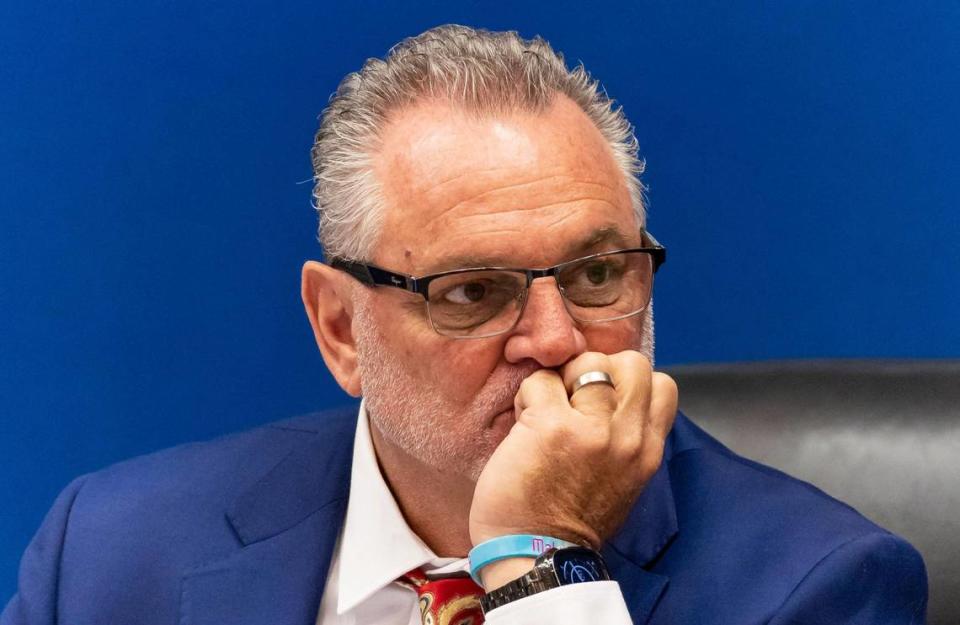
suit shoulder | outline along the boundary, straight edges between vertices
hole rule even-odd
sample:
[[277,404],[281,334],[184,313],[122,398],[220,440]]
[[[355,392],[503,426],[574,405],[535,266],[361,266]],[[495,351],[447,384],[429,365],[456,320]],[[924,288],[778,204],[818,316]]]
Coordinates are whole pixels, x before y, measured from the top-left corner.
[[344,408],[308,414],[266,424],[251,429],[228,434],[204,441],[186,443],[121,461],[86,476],[85,493],[105,487],[116,494],[131,490],[155,497],[170,489],[180,492],[197,492],[213,486],[217,492],[229,491],[231,485],[243,486],[245,477],[261,474],[299,445],[316,439],[332,441],[347,438],[352,439],[357,417],[356,408]]
[[788,625],[794,623],[925,623],[928,594],[928,580],[922,557],[908,542],[897,536],[884,532],[873,532],[843,543],[821,559],[811,571],[800,581],[777,611],[770,625]]
[[159,534],[164,534],[186,525],[224,526],[223,510],[254,483],[293,452],[308,445],[319,446],[321,453],[324,448],[351,448],[356,419],[356,408],[314,413],[263,425],[249,430],[225,435],[208,441],[187,443],[123,461],[87,475],[73,505],[73,529],[94,533],[100,531],[123,534],[123,528],[151,528]]
[[[810,484],[732,452],[686,419],[678,417],[673,452],[667,462],[679,530],[667,556],[660,560],[656,570],[669,575],[672,596],[685,598],[682,602],[667,602],[662,609],[668,620],[680,620],[709,610],[719,622],[731,622],[745,614],[763,613],[765,623],[798,588],[815,590],[811,595],[797,594],[798,599],[815,596],[817,589],[837,585],[839,602],[876,601],[875,593],[857,597],[843,578],[868,566],[877,571],[875,578],[898,587],[906,604],[915,605],[923,593],[923,563],[918,553],[903,539],[882,528],[847,505]],[[887,575],[897,568],[921,572],[906,582]],[[715,588],[715,592],[703,593],[702,588]]]
[[[171,606],[178,606],[181,578],[192,569],[233,555],[254,532],[262,530],[266,518],[282,530],[311,514],[328,492],[339,497],[348,484],[357,412],[355,408],[313,414],[277,422],[203,442],[185,444],[123,461],[77,479],[64,491],[41,532],[37,553],[46,554],[46,577],[38,582],[26,580],[36,588],[56,589],[61,617],[70,622],[151,622],[174,619]],[[237,517],[247,526],[237,528]]]
[[877,533],[891,535],[888,531],[869,520],[852,507],[811,484],[791,476],[779,470],[736,454],[684,418],[682,438],[685,445],[670,458],[668,470],[677,496],[678,516],[698,517],[713,527],[724,527],[740,541],[760,541],[771,550],[797,548],[802,545],[809,558],[818,553],[823,555],[852,540]]

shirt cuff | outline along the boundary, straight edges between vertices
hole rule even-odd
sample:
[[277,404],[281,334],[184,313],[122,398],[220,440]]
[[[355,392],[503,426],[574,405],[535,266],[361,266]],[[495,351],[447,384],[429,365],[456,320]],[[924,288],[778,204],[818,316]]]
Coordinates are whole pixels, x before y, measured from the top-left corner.
[[586,623],[602,623],[606,625],[633,625],[618,583],[614,581],[597,581],[572,584],[555,588],[513,601],[495,609],[485,615],[485,625],[541,625],[546,622],[555,625],[582,625]]

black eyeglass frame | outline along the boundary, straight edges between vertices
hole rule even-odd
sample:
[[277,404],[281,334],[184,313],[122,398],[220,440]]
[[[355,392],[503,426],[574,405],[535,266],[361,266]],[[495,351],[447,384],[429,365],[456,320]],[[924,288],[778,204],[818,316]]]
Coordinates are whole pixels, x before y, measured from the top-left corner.
[[[479,271],[505,271],[526,274],[526,287],[528,291],[534,279],[554,276],[559,286],[559,275],[563,269],[569,266],[599,257],[617,253],[630,252],[640,252],[650,254],[652,261],[652,273],[655,275],[660,266],[666,262],[666,248],[662,245],[647,231],[642,231],[641,235],[646,245],[639,247],[610,250],[563,262],[548,268],[520,268],[495,266],[462,268],[418,276],[414,276],[385,269],[375,265],[333,256],[328,263],[331,267],[344,271],[362,283],[369,286],[388,286],[398,288],[421,295],[429,306],[429,285],[433,280],[455,274]],[[465,335],[451,338],[473,338]],[[475,337],[483,338],[495,334]],[[443,333],[433,325],[438,333]],[[509,330],[495,333],[500,334]]]

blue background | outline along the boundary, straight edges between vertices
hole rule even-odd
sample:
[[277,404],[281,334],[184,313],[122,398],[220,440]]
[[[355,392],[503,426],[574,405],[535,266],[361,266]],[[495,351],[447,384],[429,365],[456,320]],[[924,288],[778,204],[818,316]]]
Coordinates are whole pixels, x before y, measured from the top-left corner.
[[15,591],[16,561],[53,498],[71,477],[129,456],[345,401],[322,365],[299,302],[299,266],[319,254],[310,195],[309,150],[318,115],[341,77],[404,37],[445,21],[544,35],[573,62],[582,60],[634,121],[649,171],[651,229],[671,250],[656,293],[658,363],[816,357],[960,357],[957,196],[960,189],[960,3],[844,2],[641,2],[587,7],[586,2],[490,3],[389,3],[114,1],[56,2],[22,0],[0,4],[0,502],[0,604]]

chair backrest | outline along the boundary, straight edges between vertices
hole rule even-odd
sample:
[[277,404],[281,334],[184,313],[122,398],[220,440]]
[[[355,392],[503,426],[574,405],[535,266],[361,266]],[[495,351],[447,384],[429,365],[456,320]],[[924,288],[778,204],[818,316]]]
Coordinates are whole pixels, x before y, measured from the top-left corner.
[[737,364],[688,365],[664,369],[679,383],[681,410],[734,451],[809,482],[850,505],[880,525],[908,539],[922,554],[927,566],[930,587],[929,624],[954,625],[960,622],[960,361],[844,361],[822,360]]

